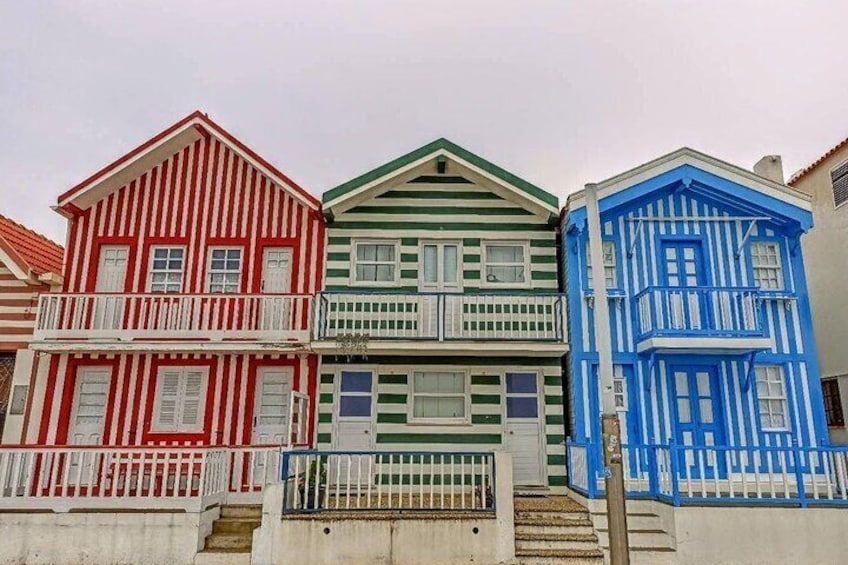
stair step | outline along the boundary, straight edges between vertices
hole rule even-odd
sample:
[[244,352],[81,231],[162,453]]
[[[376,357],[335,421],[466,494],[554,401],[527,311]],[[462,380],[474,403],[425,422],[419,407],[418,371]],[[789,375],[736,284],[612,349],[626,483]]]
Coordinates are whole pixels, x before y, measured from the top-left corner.
[[522,565],[551,565],[556,564],[579,565],[602,565],[604,562],[604,554],[599,550],[539,550],[516,550],[516,557]]
[[262,509],[261,505],[226,505],[221,507],[221,518],[250,518],[258,520],[261,520]]
[[517,525],[529,525],[556,526],[565,527],[572,526],[591,525],[592,523],[588,518],[588,516],[576,518],[556,516],[554,517],[525,517],[515,518],[514,523]]
[[551,534],[529,535],[521,534],[523,535],[516,535],[515,541],[516,547],[516,551],[533,550],[599,550],[597,537],[593,534]]
[[228,549],[233,550],[240,550],[250,552],[252,548],[252,535],[236,534],[214,533],[206,538],[205,549],[212,550]]
[[555,525],[554,526],[548,525],[515,525],[515,531],[516,535],[520,535],[527,534],[532,535],[536,534],[541,535],[546,535],[550,534],[557,535],[566,533],[571,534],[593,534],[595,532],[590,521],[575,521],[575,524],[567,526]]
[[219,533],[232,534],[245,534],[252,535],[252,532],[261,525],[261,520],[250,518],[222,518],[217,520],[213,524],[213,534]]
[[590,515],[587,511],[554,511],[532,510],[517,510],[514,514],[516,520],[528,518],[540,518],[544,519],[557,517],[564,518],[577,519],[584,518],[588,519]]

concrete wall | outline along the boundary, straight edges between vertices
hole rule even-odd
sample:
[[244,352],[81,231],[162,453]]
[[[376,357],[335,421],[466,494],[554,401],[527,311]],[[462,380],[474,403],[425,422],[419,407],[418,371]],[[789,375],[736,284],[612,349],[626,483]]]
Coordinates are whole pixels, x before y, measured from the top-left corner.
[[[845,343],[848,336],[844,323],[848,318],[848,295],[845,291],[845,283],[848,279],[848,203],[835,209],[830,170],[848,158],[848,147],[844,147],[828,157],[812,171],[794,183],[794,187],[812,196],[814,228],[801,238],[813,314],[815,334],[819,355],[820,371],[823,378],[848,375],[848,348]],[[848,431],[831,429],[832,440],[848,444]],[[848,399],[848,383],[842,381],[840,385],[841,396]]]
[[833,508],[805,508],[684,507],[675,509],[674,515],[677,546],[677,562],[682,565],[724,564],[745,565],[797,565],[832,564],[845,563],[848,546],[845,541],[845,534],[848,530],[848,510]]
[[512,474],[511,459],[508,454],[498,453],[496,457],[497,488],[496,493],[497,514],[494,518],[478,516],[443,519],[408,519],[396,518],[370,519],[363,517],[351,519],[335,519],[330,515],[307,519],[281,519],[283,486],[275,485],[265,489],[262,524],[254,533],[252,565],[307,563],[311,565],[422,565],[492,565],[514,561],[514,536]]
[[202,513],[78,512],[56,514],[52,513],[0,513],[0,565],[18,564],[93,565],[113,564],[142,565],[190,565],[211,529],[212,523],[220,514],[217,508]]

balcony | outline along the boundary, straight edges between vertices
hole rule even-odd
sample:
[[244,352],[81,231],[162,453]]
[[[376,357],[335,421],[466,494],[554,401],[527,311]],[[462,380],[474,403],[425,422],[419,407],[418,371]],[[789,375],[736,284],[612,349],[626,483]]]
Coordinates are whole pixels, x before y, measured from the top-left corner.
[[308,343],[310,332],[311,297],[307,295],[147,294],[123,294],[93,293],[89,294],[45,294],[40,297],[39,309],[34,335],[34,347],[40,349],[69,348],[73,345],[90,347],[91,341],[121,343],[122,348],[143,349],[145,344],[155,343],[156,350],[167,350],[169,346],[185,348],[188,343],[199,344],[203,349],[214,343],[216,348],[243,349],[253,346],[290,348],[301,347]]
[[770,347],[770,341],[763,328],[759,304],[759,289],[751,287],[654,287],[646,288],[634,297],[637,315],[637,351],[643,352],[686,353],[746,353]]
[[429,351],[441,354],[474,350],[490,350],[493,354],[512,355],[530,351],[563,355],[567,350],[567,334],[565,320],[565,296],[557,294],[469,294],[350,292],[325,292],[319,294],[316,315],[314,348],[326,351],[343,351],[345,340],[353,336],[360,337],[369,351]]

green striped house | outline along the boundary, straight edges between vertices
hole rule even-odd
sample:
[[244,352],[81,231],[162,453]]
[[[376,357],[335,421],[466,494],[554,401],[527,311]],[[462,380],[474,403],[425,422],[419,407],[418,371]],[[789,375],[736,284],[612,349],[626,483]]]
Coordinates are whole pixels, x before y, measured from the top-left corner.
[[362,451],[510,451],[513,457],[515,483],[526,488],[565,487],[561,357],[568,351],[563,299],[557,292],[557,198],[443,138],[324,193],[324,210],[328,223],[325,290],[318,298],[314,347],[322,356],[318,409],[317,445],[319,449]]

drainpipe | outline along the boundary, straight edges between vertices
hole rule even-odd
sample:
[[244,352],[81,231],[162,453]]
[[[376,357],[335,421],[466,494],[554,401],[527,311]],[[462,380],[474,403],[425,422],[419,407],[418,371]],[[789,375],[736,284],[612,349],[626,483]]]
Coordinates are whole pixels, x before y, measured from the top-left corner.
[[613,382],[612,346],[608,298],[604,270],[602,232],[596,184],[585,184],[585,191],[589,245],[594,296],[594,314],[595,344],[599,357],[598,373],[601,392],[602,426],[605,486],[606,490],[610,557],[611,565],[629,565],[629,549],[626,516],[625,494],[620,436],[620,425],[615,408]]

